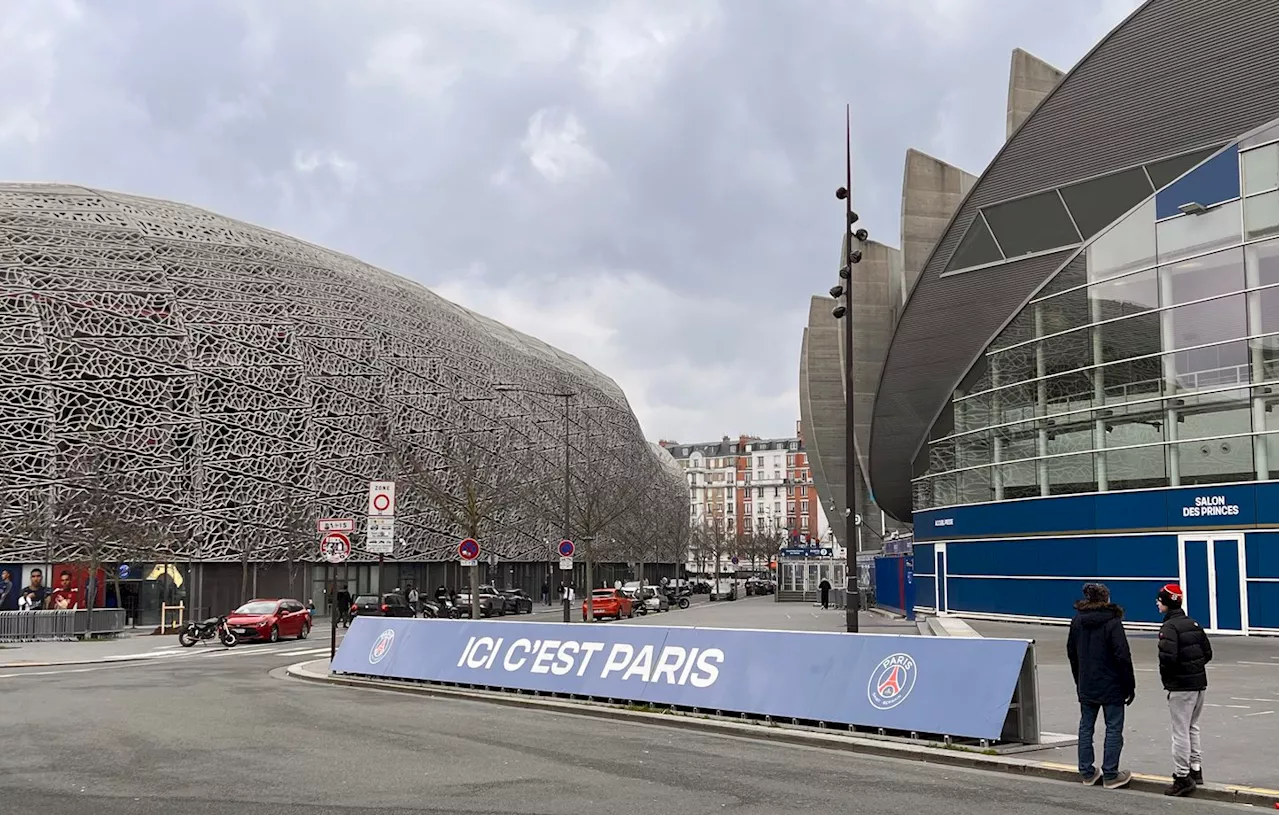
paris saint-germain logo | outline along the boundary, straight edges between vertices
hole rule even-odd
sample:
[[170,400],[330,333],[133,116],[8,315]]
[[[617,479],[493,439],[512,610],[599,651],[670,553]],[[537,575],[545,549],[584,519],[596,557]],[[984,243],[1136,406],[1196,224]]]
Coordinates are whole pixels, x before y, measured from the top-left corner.
[[887,657],[879,663],[869,679],[867,691],[869,702],[878,710],[889,710],[903,703],[910,694],[915,684],[918,671],[916,662],[910,655],[903,653],[896,653]]
[[368,660],[370,664],[377,664],[388,654],[390,650],[395,637],[395,631],[392,629],[385,629],[376,639],[370,651]]

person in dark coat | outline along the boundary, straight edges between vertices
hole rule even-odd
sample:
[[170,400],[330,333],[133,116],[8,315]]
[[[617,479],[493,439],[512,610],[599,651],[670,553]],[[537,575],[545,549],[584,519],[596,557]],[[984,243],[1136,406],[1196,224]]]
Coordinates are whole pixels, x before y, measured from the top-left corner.
[[340,624],[345,628],[349,628],[351,620],[351,607],[353,602],[353,598],[345,583],[339,586],[335,598],[335,613],[333,624],[335,627]]
[[[1111,602],[1108,588],[1102,584],[1089,583],[1083,587],[1083,598],[1075,604],[1076,613],[1071,622],[1067,642],[1067,651],[1081,709],[1078,748],[1078,767],[1083,783],[1091,787],[1101,782],[1106,789],[1121,789],[1130,783],[1132,774],[1119,768],[1124,739],[1125,708],[1134,701],[1136,682],[1131,652],[1122,623],[1123,609]],[[1094,738],[1096,721],[1100,710],[1104,717],[1105,731],[1102,768],[1095,767]]]
[[832,587],[830,582],[824,578],[819,585],[821,607],[824,609],[829,609],[830,592]]
[[1206,665],[1213,659],[1212,647],[1207,634],[1198,622],[1183,611],[1183,592],[1179,584],[1167,584],[1157,595],[1157,608],[1164,615],[1158,641],[1159,672],[1167,696],[1170,715],[1174,769],[1173,784],[1164,791],[1168,796],[1185,796],[1204,783],[1201,760],[1201,740],[1199,722],[1208,685]]

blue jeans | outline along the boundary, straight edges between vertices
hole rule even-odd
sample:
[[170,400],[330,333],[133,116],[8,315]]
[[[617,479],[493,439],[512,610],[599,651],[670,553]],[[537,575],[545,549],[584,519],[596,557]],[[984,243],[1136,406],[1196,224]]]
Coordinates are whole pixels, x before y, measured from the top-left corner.
[[1124,743],[1123,733],[1125,717],[1125,707],[1122,703],[1102,705],[1086,702],[1080,702],[1081,714],[1079,729],[1078,758],[1079,771],[1082,777],[1088,778],[1093,776],[1096,770],[1094,763],[1095,758],[1094,743],[1095,726],[1099,710],[1103,713],[1105,728],[1102,770],[1105,780],[1115,779],[1119,772],[1120,758]]

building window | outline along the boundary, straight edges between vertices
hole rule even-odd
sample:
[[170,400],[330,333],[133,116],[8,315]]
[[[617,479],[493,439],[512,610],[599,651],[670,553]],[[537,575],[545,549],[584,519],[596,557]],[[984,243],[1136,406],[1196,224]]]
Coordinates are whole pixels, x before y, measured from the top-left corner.
[[984,219],[981,211],[978,211],[947,266],[945,271],[948,272],[1002,261],[1004,258]]
[[1243,182],[1243,193],[1247,195],[1274,190],[1280,185],[1280,145],[1273,143],[1269,145],[1242,153],[1240,159]]
[[1061,188],[1062,197],[1083,237],[1089,238],[1115,221],[1152,194],[1154,190],[1144,169],[1140,167]]
[[764,496],[764,487],[758,487],[757,490],[757,497],[759,498],[763,498]]
[[1081,239],[1057,191],[1053,190],[989,207],[983,210],[983,214],[1004,257],[1010,259],[1033,253],[1077,244]]
[[765,463],[764,457],[760,456],[762,457],[757,457],[757,467],[761,468],[765,466],[764,461]]
[[1158,222],[1155,227],[1159,262],[1165,263],[1204,254],[1230,246],[1237,245],[1241,242],[1241,203],[1237,199],[1198,215],[1183,215]]

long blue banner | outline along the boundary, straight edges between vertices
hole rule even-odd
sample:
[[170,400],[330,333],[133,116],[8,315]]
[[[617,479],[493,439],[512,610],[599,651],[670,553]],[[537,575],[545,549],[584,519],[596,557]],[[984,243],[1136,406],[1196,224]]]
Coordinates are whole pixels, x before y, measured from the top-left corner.
[[1024,640],[833,634],[650,626],[432,620],[357,617],[330,667],[339,673],[598,697],[638,702],[994,740],[999,739],[1029,642]]

